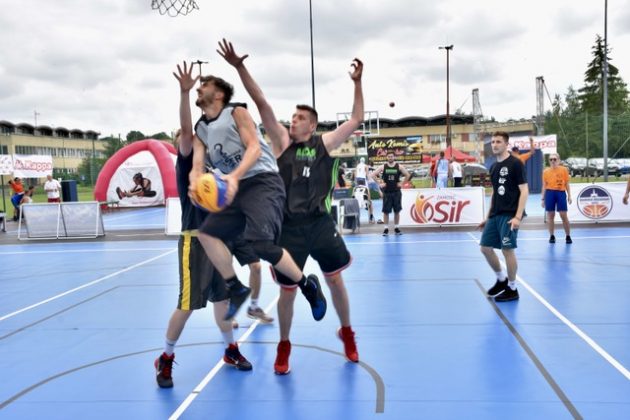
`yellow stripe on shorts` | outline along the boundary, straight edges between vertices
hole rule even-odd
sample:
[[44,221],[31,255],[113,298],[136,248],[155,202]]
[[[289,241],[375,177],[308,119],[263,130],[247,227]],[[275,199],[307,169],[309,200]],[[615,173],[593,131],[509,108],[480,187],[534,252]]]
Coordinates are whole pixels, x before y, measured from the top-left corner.
[[188,232],[183,232],[184,240],[182,251],[182,289],[181,306],[181,310],[190,310],[191,286],[190,257],[191,249],[192,235]]

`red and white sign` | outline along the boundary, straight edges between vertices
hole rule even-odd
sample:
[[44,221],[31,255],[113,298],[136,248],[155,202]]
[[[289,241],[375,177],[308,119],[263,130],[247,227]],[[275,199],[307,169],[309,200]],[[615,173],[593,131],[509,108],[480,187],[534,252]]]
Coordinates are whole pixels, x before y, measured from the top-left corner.
[[[531,136],[534,141],[534,147],[541,150],[543,154],[557,153],[557,137],[554,133],[553,135]],[[516,146],[522,151],[524,150],[529,151],[530,147],[530,136],[519,136],[517,137],[510,137],[509,142],[511,147]]]
[[429,189],[402,189],[402,210],[400,214],[400,224],[404,226],[429,226],[452,225],[477,225],[485,219],[485,206],[484,191],[483,187],[461,187],[463,188]]
[[22,178],[43,178],[48,175],[52,175],[53,165],[52,156],[48,155],[19,155],[15,154],[13,158],[14,176]]

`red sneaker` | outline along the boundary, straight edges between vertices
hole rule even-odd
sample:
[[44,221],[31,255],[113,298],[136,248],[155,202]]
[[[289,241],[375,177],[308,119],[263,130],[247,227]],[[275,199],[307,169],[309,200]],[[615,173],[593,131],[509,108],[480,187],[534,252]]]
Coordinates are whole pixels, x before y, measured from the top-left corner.
[[352,362],[356,363],[359,361],[359,357],[354,336],[356,334],[352,330],[350,326],[346,327],[342,327],[338,329],[337,334],[342,341],[344,345],[344,351],[347,359]]
[[224,355],[224,362],[229,365],[234,366],[237,370],[247,371],[252,370],[252,365],[240,352],[237,344],[230,344],[228,348],[226,348]]
[[291,350],[291,344],[289,340],[283,340],[285,341],[280,341],[277,347],[277,356],[274,365],[274,372],[279,375],[287,375],[290,371],[289,362],[289,358]]
[[156,371],[156,380],[159,387],[164,388],[169,388],[173,387],[172,372],[172,367],[174,360],[174,353],[170,356],[166,355],[166,353],[162,353],[162,355],[155,360],[154,364]]

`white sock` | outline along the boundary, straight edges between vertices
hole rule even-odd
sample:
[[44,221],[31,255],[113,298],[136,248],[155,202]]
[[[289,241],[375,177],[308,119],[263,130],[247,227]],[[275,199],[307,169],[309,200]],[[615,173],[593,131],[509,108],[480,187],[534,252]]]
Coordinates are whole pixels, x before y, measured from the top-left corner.
[[397,224],[395,224],[395,229],[398,229],[399,227],[399,225]]
[[166,338],[165,342],[165,346],[164,353],[166,353],[166,355],[171,356],[174,352],[175,347],[177,340],[172,341],[167,338]]
[[500,281],[504,281],[506,279],[507,275],[505,272],[505,271],[502,270],[500,271],[495,272],[498,280]]
[[254,309],[258,307],[258,299],[254,299],[252,298],[250,302],[250,308]]
[[229,345],[234,343],[234,338],[232,329],[230,327],[230,330],[225,332],[221,332],[222,334],[224,343],[226,348],[230,346]]
[[509,286],[511,290],[516,290],[516,280],[508,280],[508,286]]

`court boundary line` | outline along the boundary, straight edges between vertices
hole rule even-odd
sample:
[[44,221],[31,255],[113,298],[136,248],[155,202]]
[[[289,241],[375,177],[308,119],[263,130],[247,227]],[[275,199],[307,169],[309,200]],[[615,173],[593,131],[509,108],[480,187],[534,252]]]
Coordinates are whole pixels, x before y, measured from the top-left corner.
[[[168,420],[178,420],[208,384],[225,364],[225,363],[222,357],[217,364],[211,369],[201,381],[188,395],[184,400],[168,418]],[[247,339],[260,324],[260,320],[256,320],[248,329],[244,334],[240,336],[236,343],[240,344],[247,341]],[[280,295],[277,295],[273,301],[264,309],[265,313],[269,313],[279,300]]]
[[175,248],[144,261],[137,263],[125,268],[74,288],[61,293],[10,313],[0,317],[0,322],[10,318],[21,313],[40,306],[75,292],[102,282],[106,280],[134,269],[154,261],[165,256],[175,252],[177,249]]
[[480,290],[490,305],[511,333],[516,339],[521,347],[539,371],[548,384],[560,400],[570,413],[574,419],[584,419],[573,404],[543,364],[535,353],[502,311],[493,299],[487,297],[486,291],[480,281],[476,277],[474,280]]
[[[602,347],[589,336],[567,318],[544,298],[517,273],[516,278],[531,294],[557,318],[574,332],[579,337],[584,341],[603,358],[627,379],[630,380],[630,372],[619,362]],[[506,269],[505,261],[499,260],[502,268]],[[469,235],[474,238],[474,236],[469,231]]]
[[[152,353],[162,351],[163,347],[155,348],[128,353],[107,358],[97,361],[85,364],[53,375],[39,381],[34,384],[29,386],[14,394],[4,401],[0,401],[0,410],[5,408],[25,395],[42,386],[54,380],[91,367],[107,363],[116,360],[148,353]],[[366,370],[372,377],[376,385],[377,390],[376,413],[384,413],[384,403],[385,387],[384,382],[381,377],[374,368],[364,362],[356,363]],[[345,359],[345,354],[321,347],[293,343],[295,347],[311,348],[338,356]],[[184,348],[211,345],[223,345],[223,341],[212,341],[210,342],[203,342],[182,344],[178,344],[177,348]],[[250,344],[266,344],[275,345],[277,342],[259,341],[251,341]]]

